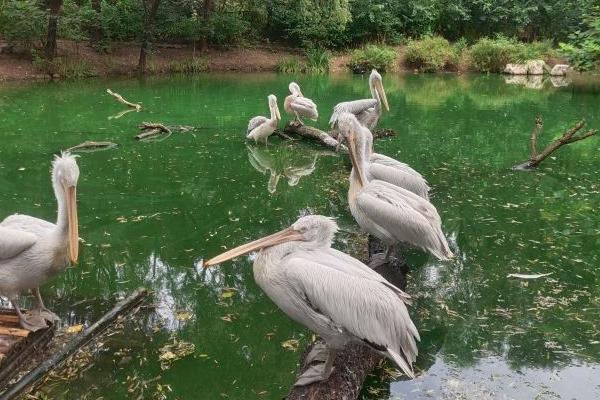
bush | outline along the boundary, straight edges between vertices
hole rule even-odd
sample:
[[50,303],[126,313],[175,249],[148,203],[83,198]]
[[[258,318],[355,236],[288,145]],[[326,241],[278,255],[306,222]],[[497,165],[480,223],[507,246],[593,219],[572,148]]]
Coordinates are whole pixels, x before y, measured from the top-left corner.
[[[425,38],[420,40],[413,40],[408,43],[406,50],[406,60],[408,65],[424,72],[433,72],[456,68],[459,59],[457,49],[450,44],[446,39],[434,36]],[[461,42],[459,46],[465,47],[466,43]]]
[[396,53],[394,49],[389,47],[373,45],[368,45],[363,48],[352,51],[351,59],[348,66],[354,73],[366,73],[372,69],[376,69],[381,72],[385,72],[391,68],[396,58]]
[[47,13],[41,10],[36,0],[9,0],[7,1],[0,1],[0,36],[4,36],[10,45],[21,44],[26,48],[31,49],[36,41],[41,42],[44,34],[47,22]]
[[171,61],[167,68],[168,71],[173,73],[192,74],[197,74],[208,71],[208,61],[204,58],[195,57],[190,59],[179,61]]
[[520,42],[514,39],[507,38],[503,36],[498,36],[494,39],[486,38],[481,39],[471,47],[469,54],[472,66],[478,71],[487,72],[502,72],[508,63],[522,63],[528,60],[537,59],[546,59],[547,57],[554,56],[555,52],[550,41],[534,42],[529,44]]
[[577,69],[581,71],[585,71],[595,69],[600,71],[600,7],[591,10],[593,11],[586,18],[586,25],[587,29],[583,31],[578,31],[570,35],[568,43],[560,43],[560,52],[566,56],[571,64]]
[[327,50],[318,48],[315,48],[307,50],[306,55],[306,64],[304,68],[304,73],[317,74],[324,74],[329,72],[329,54]]
[[301,64],[299,60],[295,58],[286,58],[288,59],[283,59],[278,62],[276,68],[277,72],[289,74],[297,74],[302,72],[302,68]]

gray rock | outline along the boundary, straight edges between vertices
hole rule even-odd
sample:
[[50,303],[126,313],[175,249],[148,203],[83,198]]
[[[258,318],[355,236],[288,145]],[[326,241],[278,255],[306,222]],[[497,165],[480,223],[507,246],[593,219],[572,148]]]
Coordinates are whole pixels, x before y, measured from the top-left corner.
[[528,70],[527,65],[523,64],[507,64],[503,72],[506,74],[515,75],[526,75]]
[[566,75],[569,70],[569,65],[563,64],[557,64],[551,69],[550,74],[552,76],[562,76]]
[[528,60],[526,64],[527,66],[527,71],[529,75],[543,75],[544,73],[544,68],[545,64],[544,60]]

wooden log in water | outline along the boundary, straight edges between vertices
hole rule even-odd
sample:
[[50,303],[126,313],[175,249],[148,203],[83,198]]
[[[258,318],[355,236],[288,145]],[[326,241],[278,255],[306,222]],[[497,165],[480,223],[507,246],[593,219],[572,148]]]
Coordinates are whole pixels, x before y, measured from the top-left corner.
[[[334,150],[338,149],[338,141],[329,134],[316,128],[306,125],[291,121],[286,124],[284,128],[284,133],[289,134],[297,135],[311,140],[317,141],[330,148]],[[340,151],[348,152],[346,146],[340,144]]]
[[[299,387],[293,386],[286,397],[286,400],[353,400],[359,397],[363,383],[367,375],[385,358],[369,348],[358,344],[354,344],[346,347],[343,351],[339,352],[334,363],[334,370],[327,381]],[[406,274],[409,268],[403,260],[393,259],[393,261],[380,267],[376,270],[389,281],[404,290],[406,286]],[[381,252],[385,249],[381,241],[369,236],[369,258]],[[309,365],[305,365],[305,359],[317,342],[309,345],[301,357],[299,375],[308,369]]]
[[66,149],[67,152],[88,151],[88,152],[108,149],[113,148],[118,146],[118,144],[111,142],[101,141],[103,142],[90,141],[86,141],[78,145]]
[[139,288],[126,298],[118,303],[107,313],[91,326],[84,330],[70,342],[60,351],[44,361],[24,376],[17,382],[0,395],[0,400],[7,400],[12,399],[26,391],[30,386],[34,384],[42,378],[50,371],[55,368],[62,362],[101,333],[113,322],[120,316],[125,314],[141,303],[143,299],[147,296],[148,290],[144,288]]
[[106,92],[110,95],[114,97],[119,102],[133,108],[137,111],[138,111],[142,108],[141,104],[134,103],[130,102],[125,99],[119,94],[110,90],[111,89],[106,89]]

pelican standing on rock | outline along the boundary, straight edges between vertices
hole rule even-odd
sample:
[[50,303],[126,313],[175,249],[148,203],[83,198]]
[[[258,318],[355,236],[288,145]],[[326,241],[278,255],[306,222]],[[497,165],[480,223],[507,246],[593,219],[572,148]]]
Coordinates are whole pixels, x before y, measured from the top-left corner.
[[254,139],[255,142],[262,141],[266,144],[269,136],[276,130],[278,123],[281,118],[277,103],[277,99],[275,95],[272,94],[268,96],[268,101],[270,112],[270,119],[263,116],[257,116],[251,119],[249,122],[247,130],[247,139]]
[[[34,331],[46,327],[48,322],[59,319],[56,315],[45,308],[38,288],[66,268],[69,263],[75,264],[78,259],[78,224],[76,200],[76,190],[79,174],[79,170],[74,156],[64,152],[60,157],[56,157],[53,163],[51,180],[58,205],[58,214],[56,224],[51,223],[31,216],[16,214],[9,216],[0,223],[0,294],[7,297],[13,305],[23,328]],[[26,315],[22,313],[17,301],[17,296],[28,288],[34,292],[36,300],[36,309]]]
[[367,167],[368,163],[364,136],[358,133],[361,126],[353,115],[346,113],[340,116],[338,123],[340,134],[347,138],[350,157],[353,167],[350,176],[350,185],[348,196],[350,211],[361,228],[381,240],[388,248],[384,262],[388,260],[396,245],[403,242],[427,250],[439,259],[445,260],[453,257],[441,228],[441,219],[435,207],[428,201],[410,191],[381,180],[367,180]]
[[[290,317],[320,335],[324,340],[328,349],[325,363],[314,365],[300,376],[295,385],[300,386],[329,379],[337,352],[350,342],[363,344],[394,361],[408,377],[414,377],[412,366],[418,352],[416,342],[419,338],[419,334],[408,313],[407,307],[410,297],[361,262],[331,247],[331,243],[338,228],[333,219],[317,215],[309,215],[299,219],[290,227],[279,232],[228,251],[207,261],[204,266],[214,265],[256,250],[260,250],[254,262],[253,269],[255,281],[272,300]],[[318,359],[316,354],[309,354],[307,362]]]
[[[422,175],[407,164],[387,156],[373,152],[373,136],[370,130],[364,126],[361,126],[355,123],[356,133],[361,136],[364,147],[363,151],[365,155],[365,179],[370,182],[375,179],[387,182],[410,191],[429,201],[429,187]],[[340,144],[348,139],[345,135],[349,134],[349,130],[346,129],[344,133],[340,133],[338,137],[338,143]],[[351,119],[356,117],[349,113],[342,113],[338,118],[340,119],[347,118]]]
[[382,104],[388,112],[389,108],[386,94],[383,85],[381,75],[373,68],[369,78],[369,87],[371,92],[372,98],[338,103],[334,108],[329,123],[332,128],[335,128],[339,117],[342,113],[347,112],[355,115],[359,122],[364,126],[371,130],[375,128],[382,113]]
[[286,97],[284,101],[284,108],[287,113],[294,116],[296,121],[301,124],[303,123],[299,117],[305,117],[315,121],[318,119],[318,113],[316,104],[311,100],[303,96],[303,95],[298,84],[292,81],[289,85],[289,90],[291,94]]

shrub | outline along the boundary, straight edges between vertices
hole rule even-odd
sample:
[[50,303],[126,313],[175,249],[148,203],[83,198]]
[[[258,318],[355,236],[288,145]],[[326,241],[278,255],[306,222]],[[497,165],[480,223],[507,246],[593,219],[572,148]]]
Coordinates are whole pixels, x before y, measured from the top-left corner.
[[57,74],[62,79],[70,80],[83,79],[97,75],[92,64],[85,59],[80,57],[57,57],[51,62],[41,57],[36,53],[33,54],[33,65],[39,70],[45,73]]
[[471,47],[469,54],[473,68],[483,72],[499,72],[503,71],[507,63],[522,63],[528,60],[535,59],[543,59],[556,54],[550,41],[533,42],[528,44],[520,42],[514,39],[507,38],[503,36],[498,36],[494,39],[488,38],[482,38]]
[[327,50],[319,48],[313,48],[306,51],[306,64],[304,68],[304,73],[317,74],[324,74],[329,72],[329,54]]
[[278,62],[276,68],[277,72],[289,74],[297,74],[302,72],[302,68],[301,64],[299,60],[295,58],[286,58],[288,59],[283,59]]
[[167,68],[168,71],[173,73],[192,74],[196,74],[208,71],[208,61],[204,58],[193,57],[193,58],[180,61],[171,61]]
[[427,37],[420,40],[413,40],[408,43],[406,50],[406,60],[409,65],[424,72],[434,72],[448,69],[455,68],[458,63],[458,54],[456,48],[451,45],[445,38],[433,36],[435,37]]
[[560,43],[560,52],[566,56],[571,64],[577,69],[583,71],[594,69],[600,69],[600,6],[586,17],[586,25],[587,29],[583,31],[578,31],[570,35],[568,43]]
[[391,68],[396,58],[396,53],[394,49],[384,46],[368,45],[363,48],[352,51],[351,59],[348,66],[354,73],[366,73],[372,69],[376,69],[381,72],[385,72]]
[[9,0],[7,1],[0,1],[0,36],[4,36],[10,45],[21,44],[26,48],[31,49],[36,41],[41,41],[44,34],[47,22],[47,13],[41,10],[36,0]]

